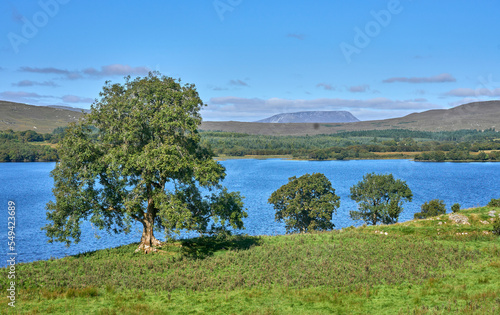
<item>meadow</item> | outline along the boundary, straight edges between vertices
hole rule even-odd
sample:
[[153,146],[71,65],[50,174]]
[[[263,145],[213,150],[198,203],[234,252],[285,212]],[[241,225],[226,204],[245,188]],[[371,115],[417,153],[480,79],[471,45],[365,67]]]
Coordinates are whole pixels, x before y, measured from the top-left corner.
[[[8,307],[9,300],[5,297],[0,298],[0,311],[7,314],[77,313],[114,314],[178,314],[214,313],[273,314],[304,313],[325,314],[338,313],[361,314],[494,314],[500,312],[500,237],[492,233],[492,210],[499,216],[500,208],[482,207],[458,212],[468,218],[468,224],[459,224],[452,220],[449,214],[424,220],[415,220],[392,225],[352,227],[328,232],[274,236],[257,236],[236,235],[226,239],[198,238],[166,243],[159,253],[146,255],[133,252],[137,243],[63,258],[17,265],[17,301],[15,309]],[[7,269],[1,268],[0,275],[2,291],[8,286]]]

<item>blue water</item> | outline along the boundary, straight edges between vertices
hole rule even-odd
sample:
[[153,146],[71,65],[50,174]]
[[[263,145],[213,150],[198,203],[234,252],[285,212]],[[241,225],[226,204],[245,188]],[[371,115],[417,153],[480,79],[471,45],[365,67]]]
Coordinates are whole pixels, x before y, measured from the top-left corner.
[[[362,223],[353,221],[348,217],[349,210],[356,210],[356,204],[349,197],[349,188],[362,179],[363,175],[370,172],[381,173],[391,173],[397,178],[405,180],[413,192],[413,202],[404,204],[404,210],[400,217],[400,221],[410,220],[424,202],[436,198],[444,200],[448,210],[453,203],[459,203],[463,208],[484,205],[492,198],[500,198],[500,163],[447,163],[415,162],[407,160],[318,161],[298,161],[274,159],[263,160],[247,159],[221,161],[228,174],[223,184],[231,191],[240,191],[245,198],[244,203],[249,216],[244,221],[246,229],[242,232],[252,235],[272,235],[285,233],[284,225],[274,221],[274,209],[266,202],[272,192],[288,182],[288,177],[317,172],[325,174],[330,180],[341,200],[341,205],[333,219],[336,229]],[[88,223],[83,224],[82,241],[78,244],[72,245],[68,248],[59,243],[47,244],[48,239],[40,228],[46,224],[45,204],[54,199],[51,190],[54,183],[49,175],[56,163],[0,163],[0,254],[7,258],[7,202],[12,199],[16,204],[16,250],[19,262],[26,262],[75,254],[86,251],[112,247],[139,241],[141,233],[141,226],[137,225],[129,235],[110,235],[103,231],[96,230]],[[0,266],[6,266],[4,259],[0,259]],[[155,235],[161,239],[161,235]]]

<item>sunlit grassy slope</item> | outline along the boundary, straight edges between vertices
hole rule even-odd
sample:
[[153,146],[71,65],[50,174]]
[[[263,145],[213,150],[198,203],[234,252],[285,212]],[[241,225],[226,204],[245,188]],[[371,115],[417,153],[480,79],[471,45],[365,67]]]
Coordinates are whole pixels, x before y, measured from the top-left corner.
[[[15,310],[8,307],[6,298],[0,298],[0,313],[156,314],[195,313],[291,314],[500,314],[500,237],[492,234],[492,215],[500,215],[500,208],[482,207],[458,212],[469,220],[466,224],[459,224],[450,218],[450,214],[425,220],[416,220],[393,225],[352,228],[320,233],[254,237],[248,236],[236,236],[224,241],[206,238],[179,241],[165,245],[160,253],[152,255],[134,254],[135,244],[48,261],[17,265],[17,280],[18,298]],[[1,288],[5,293],[7,282],[7,269],[0,269]]]

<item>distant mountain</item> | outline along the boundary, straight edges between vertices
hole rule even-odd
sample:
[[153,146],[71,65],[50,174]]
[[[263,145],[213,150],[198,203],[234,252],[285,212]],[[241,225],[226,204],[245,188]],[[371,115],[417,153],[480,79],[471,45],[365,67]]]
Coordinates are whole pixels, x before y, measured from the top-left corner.
[[262,123],[344,123],[357,122],[360,120],[347,111],[306,111],[302,112],[288,113],[283,113],[272,116],[268,118],[257,121],[255,122]]
[[465,129],[473,129],[482,130],[493,128],[500,131],[500,100],[495,101],[474,102],[448,109],[430,110],[419,113],[414,113],[403,117],[383,120],[363,121],[348,123],[322,123],[318,124],[304,123],[286,123],[276,124],[270,123],[266,124],[254,122],[216,121],[203,121],[200,129],[207,130],[232,132],[252,134],[273,135],[303,135],[330,134],[342,131],[377,130],[390,129],[403,129],[425,131],[449,131]]
[[63,109],[77,112],[81,113],[83,111],[85,113],[89,113],[90,111],[89,109],[85,109],[72,107],[68,106],[54,105],[49,105],[46,107],[49,107],[59,109]]

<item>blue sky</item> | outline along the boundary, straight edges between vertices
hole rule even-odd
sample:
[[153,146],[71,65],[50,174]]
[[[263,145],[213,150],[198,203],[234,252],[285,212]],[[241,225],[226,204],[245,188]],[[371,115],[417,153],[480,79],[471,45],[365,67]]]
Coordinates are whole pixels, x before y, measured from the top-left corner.
[[64,105],[88,109],[106,81],[123,82],[124,75],[145,76],[150,69],[195,85],[206,106],[202,112],[204,120],[228,120],[255,121],[278,113],[312,110],[349,110],[361,120],[385,119],[432,109],[448,108],[473,101],[500,99],[500,2],[495,0],[473,1],[456,0],[312,1],[209,0],[187,1],[97,1],[57,0],[23,1],[5,0],[0,2],[0,99],[38,105]]

